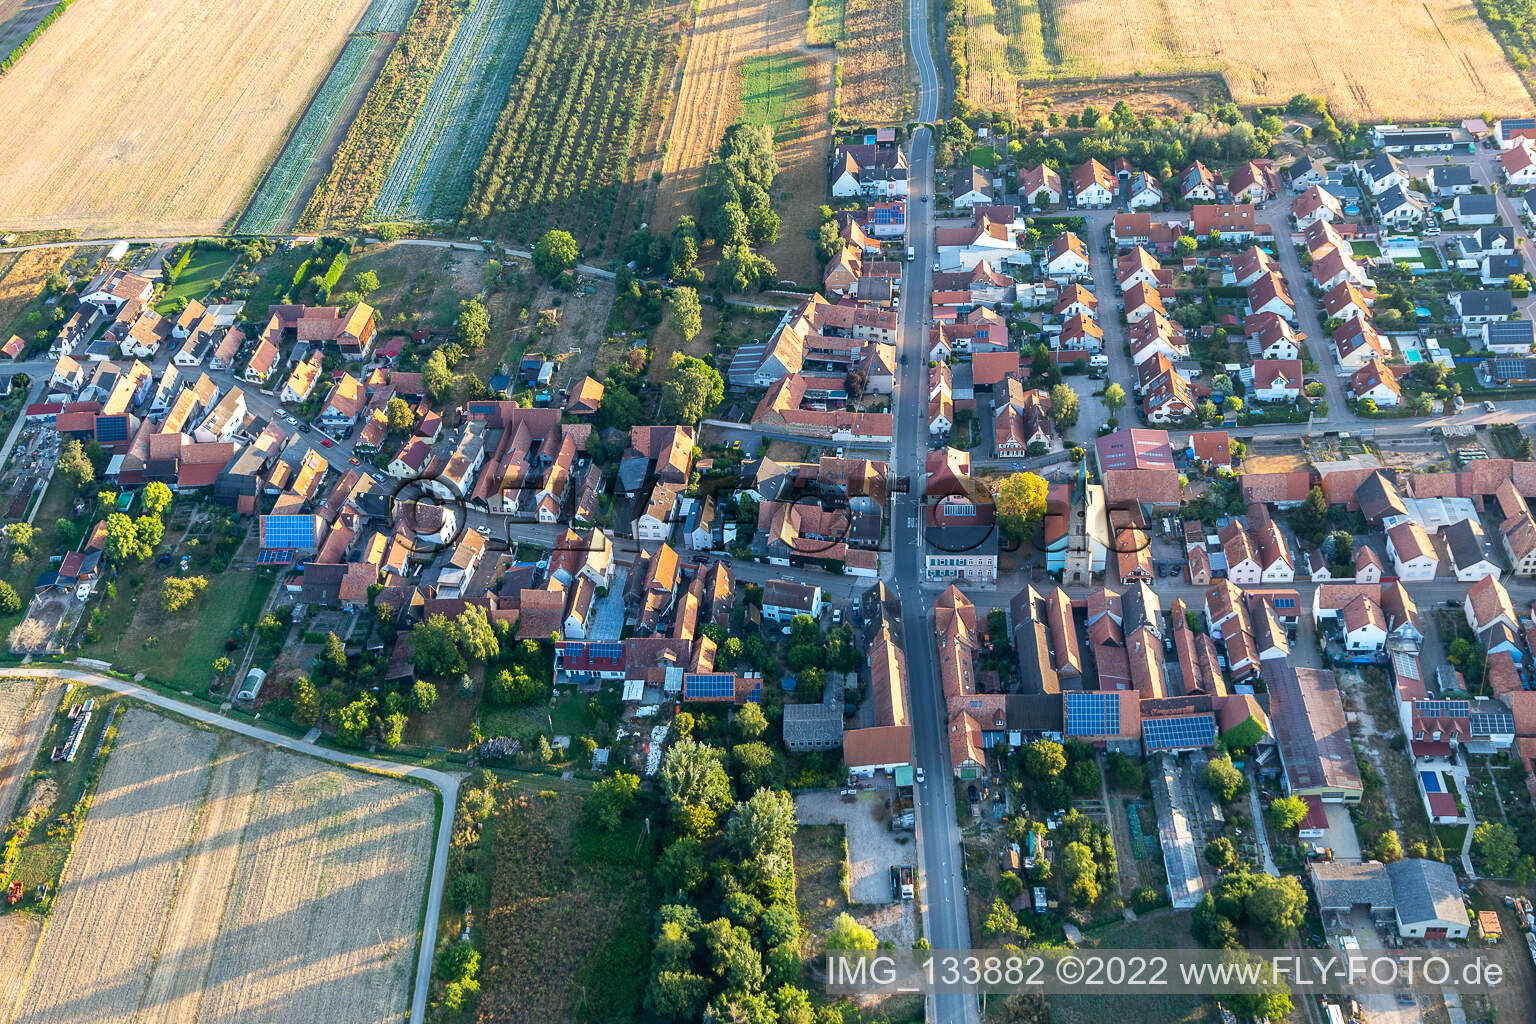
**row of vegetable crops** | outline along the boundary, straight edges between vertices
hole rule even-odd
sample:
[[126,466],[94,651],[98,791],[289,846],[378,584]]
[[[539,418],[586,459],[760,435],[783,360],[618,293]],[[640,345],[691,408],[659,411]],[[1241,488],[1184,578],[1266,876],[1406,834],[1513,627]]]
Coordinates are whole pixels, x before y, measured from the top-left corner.
[[529,45],[513,91],[477,172],[463,216],[463,226],[491,235],[529,240],[548,226],[563,226],[587,242],[589,256],[601,252],[630,213],[629,189],[664,80],[675,62],[675,49],[667,38],[675,8],[661,0],[563,0],[560,11],[550,7]]
[[274,233],[280,230],[297,193],[316,160],[322,157],[320,150],[331,131],[332,125],[367,64],[376,44],[375,36],[353,36],[348,41],[241,217],[237,229],[242,234]]
[[413,16],[397,40],[342,142],[337,147],[325,177],[318,183],[297,223],[300,230],[315,231],[330,225],[354,225],[368,216],[398,151],[444,61],[456,31],[472,0],[420,0]]
[[374,217],[381,220],[454,219],[462,207],[468,192],[473,166],[490,137],[541,11],[532,0],[475,0],[458,29],[427,94],[393,160],[374,205]]
[[354,34],[396,33],[403,31],[417,0],[372,0],[353,30]]

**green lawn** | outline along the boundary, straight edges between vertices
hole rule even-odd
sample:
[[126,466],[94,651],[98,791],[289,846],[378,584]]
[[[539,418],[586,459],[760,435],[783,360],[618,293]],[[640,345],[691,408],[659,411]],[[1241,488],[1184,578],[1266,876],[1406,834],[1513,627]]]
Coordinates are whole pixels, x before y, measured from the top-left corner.
[[212,680],[211,663],[220,656],[237,657],[238,651],[227,652],[226,643],[240,627],[252,628],[276,578],[272,570],[233,569],[210,579],[209,588],[199,604],[188,612],[169,617],[159,605],[159,585],[165,574],[151,564],[131,570],[117,581],[118,599],[104,603],[108,618],[100,627],[101,640],[82,649],[87,656],[110,661],[118,671],[144,674],[157,682],[173,685],[195,693],[206,693]]
[[[1160,910],[1131,921],[1118,921],[1086,932],[1086,945],[1101,949],[1189,949],[1198,947],[1190,932],[1190,914],[1184,911]],[[1156,1021],[1160,1024],[1193,1024],[1217,1019],[1214,1008],[1206,997],[1194,995],[1167,995],[1137,994],[1133,1016],[1139,1020]],[[1124,995],[1052,996],[1051,1009],[1056,1024],[1087,1024],[1124,1018],[1128,1011]]]
[[742,118],[752,123],[770,126],[777,139],[794,134],[813,99],[813,90],[810,73],[814,58],[800,53],[776,53],[749,57],[742,65]]
[[1426,246],[1420,248],[1420,252],[1421,258],[1426,269],[1431,270],[1440,270],[1442,266],[1440,259],[1434,248]]
[[1356,241],[1352,240],[1350,243],[1350,249],[1352,254],[1355,258],[1376,257],[1380,256],[1380,248],[1375,242],[1365,241]]
[[233,265],[237,257],[234,252],[218,248],[203,248],[195,251],[174,285],[168,286],[156,308],[162,312],[166,311],[175,300],[180,299],[202,301],[207,298],[224,275]]
[[806,42],[811,46],[831,45],[845,38],[846,0],[811,0],[806,29]]
[[997,155],[991,146],[978,146],[971,150],[968,159],[970,164],[991,170],[996,165]]

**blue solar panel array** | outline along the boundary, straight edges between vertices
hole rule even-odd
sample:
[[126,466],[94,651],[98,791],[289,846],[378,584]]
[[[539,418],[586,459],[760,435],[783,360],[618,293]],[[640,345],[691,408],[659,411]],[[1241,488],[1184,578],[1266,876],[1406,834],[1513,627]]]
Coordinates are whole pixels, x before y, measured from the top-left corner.
[[1514,719],[1511,713],[1504,712],[1474,714],[1470,716],[1470,724],[1472,735],[1487,736],[1497,734],[1506,734],[1513,735],[1515,728]]
[[1206,714],[1168,718],[1143,719],[1143,737],[1144,745],[1148,751],[1163,750],[1198,749],[1211,745],[1215,740],[1216,726],[1214,716]]
[[1071,692],[1066,695],[1066,731],[1068,735],[1079,736],[1114,735],[1120,733],[1120,702],[1117,692]]
[[1415,714],[1425,717],[1455,718],[1466,717],[1470,714],[1470,702],[1465,700],[1423,700],[1414,702],[1413,709]]
[[315,530],[314,517],[310,515],[266,515],[264,519],[264,547],[271,549],[298,549],[313,548],[315,544]]
[[106,443],[113,443],[128,440],[128,417],[120,416],[98,416],[95,422],[96,437],[99,442]]
[[293,557],[289,552],[277,550],[262,550],[258,552],[258,564],[286,564],[293,561]]
[[692,699],[718,699],[735,696],[735,676],[731,674],[697,674],[685,676],[685,696]]

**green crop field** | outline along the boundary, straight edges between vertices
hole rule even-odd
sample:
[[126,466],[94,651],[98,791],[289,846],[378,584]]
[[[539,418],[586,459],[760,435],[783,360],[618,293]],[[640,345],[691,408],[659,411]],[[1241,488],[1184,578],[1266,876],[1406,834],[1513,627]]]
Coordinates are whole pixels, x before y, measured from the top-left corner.
[[811,67],[815,58],[800,53],[783,52],[749,57],[741,65],[742,83],[741,94],[742,118],[753,123],[765,125],[772,129],[776,139],[781,141],[796,134],[802,119],[813,103]]
[[806,40],[809,45],[831,45],[845,38],[846,0],[811,0],[806,29]]

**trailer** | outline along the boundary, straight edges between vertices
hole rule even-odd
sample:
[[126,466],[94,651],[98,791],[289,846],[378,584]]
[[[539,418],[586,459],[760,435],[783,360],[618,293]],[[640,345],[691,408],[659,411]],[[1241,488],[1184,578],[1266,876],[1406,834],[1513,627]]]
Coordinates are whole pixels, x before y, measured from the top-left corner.
[[913,867],[909,865],[900,865],[900,895],[902,900],[912,900],[915,894],[914,871]]

